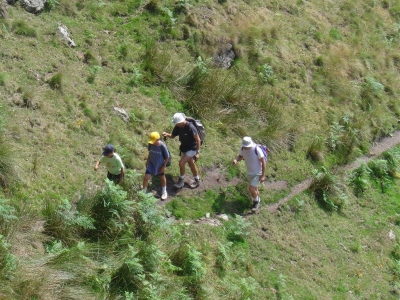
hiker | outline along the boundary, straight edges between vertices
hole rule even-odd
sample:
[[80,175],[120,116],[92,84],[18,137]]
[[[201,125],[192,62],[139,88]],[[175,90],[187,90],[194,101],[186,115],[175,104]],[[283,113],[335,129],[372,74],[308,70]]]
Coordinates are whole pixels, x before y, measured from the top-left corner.
[[233,160],[233,165],[236,165],[239,161],[244,160],[245,162],[247,174],[247,179],[249,183],[249,191],[251,195],[253,202],[253,209],[260,209],[260,200],[258,187],[259,183],[265,182],[265,174],[266,164],[263,151],[252,141],[251,137],[246,137],[242,138],[242,143],[237,158]]
[[97,171],[100,164],[104,163],[107,169],[107,177],[111,182],[112,180],[115,184],[119,184],[123,182],[124,176],[124,166],[122,161],[120,157],[116,152],[115,154],[115,149],[113,145],[111,144],[107,144],[103,149],[102,157],[100,159],[95,165],[94,170]]
[[168,195],[167,196],[166,184],[165,169],[169,160],[169,152],[166,146],[160,139],[160,134],[157,132],[153,132],[150,134],[150,138],[148,142],[148,149],[149,151],[146,163],[146,170],[145,175],[143,179],[143,189],[146,190],[149,181],[151,176],[155,175],[159,176],[161,183],[162,190],[161,193],[161,200],[166,200]]
[[179,135],[179,140],[181,144],[179,148],[181,158],[179,162],[180,174],[179,181],[175,184],[175,188],[182,188],[184,185],[185,171],[185,167],[186,163],[188,164],[194,177],[194,182],[189,186],[193,189],[198,187],[200,183],[198,172],[197,168],[195,164],[195,160],[199,159],[201,142],[197,129],[194,124],[186,120],[186,117],[184,113],[175,113],[173,117],[172,122],[175,126],[173,129],[172,133],[168,133],[164,132],[162,133],[164,137],[174,138]]

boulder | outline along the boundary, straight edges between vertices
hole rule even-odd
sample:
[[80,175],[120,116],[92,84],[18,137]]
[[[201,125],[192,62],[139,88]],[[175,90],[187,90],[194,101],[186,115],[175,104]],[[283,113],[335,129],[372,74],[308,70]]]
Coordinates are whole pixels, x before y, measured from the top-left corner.
[[46,0],[20,0],[21,4],[21,5],[26,11],[31,12],[29,13],[39,14],[43,11],[45,6]]
[[[14,3],[18,0],[7,0],[6,2],[10,5],[16,4]],[[6,0],[2,0],[3,2]]]
[[75,42],[71,39],[69,35],[68,28],[60,23],[58,25],[58,34],[61,40],[64,40],[68,45],[72,47],[76,47],[76,46]]
[[224,69],[228,69],[231,65],[232,61],[234,60],[236,56],[234,50],[233,52],[233,48],[232,44],[228,43],[220,50],[219,50],[218,54],[214,56],[214,63],[218,66]]

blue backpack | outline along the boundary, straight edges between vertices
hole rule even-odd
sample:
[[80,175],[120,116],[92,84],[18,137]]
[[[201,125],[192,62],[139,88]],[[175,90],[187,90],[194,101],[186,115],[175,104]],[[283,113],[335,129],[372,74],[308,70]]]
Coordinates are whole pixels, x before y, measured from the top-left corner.
[[256,156],[257,154],[257,147],[261,149],[264,155],[264,159],[266,163],[268,161],[268,157],[269,149],[266,145],[260,144],[256,144],[255,150]]

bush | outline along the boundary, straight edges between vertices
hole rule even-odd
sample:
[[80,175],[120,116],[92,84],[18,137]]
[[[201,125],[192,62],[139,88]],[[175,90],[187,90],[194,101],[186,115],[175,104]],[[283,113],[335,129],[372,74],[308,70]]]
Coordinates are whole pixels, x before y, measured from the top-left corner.
[[55,240],[59,240],[67,244],[71,244],[75,242],[89,230],[95,229],[92,218],[84,215],[75,210],[74,210],[68,199],[63,199],[60,204],[54,204],[52,200],[47,201],[44,213],[46,220],[44,227],[46,233],[54,238]]
[[245,242],[245,239],[249,233],[247,228],[252,225],[251,224],[250,222],[246,221],[246,219],[239,215],[235,214],[235,218],[227,224],[227,239],[233,242]]
[[9,279],[13,276],[12,275],[16,268],[16,257],[12,254],[10,250],[11,246],[12,245],[8,244],[4,237],[0,234],[0,279]]
[[16,21],[12,24],[12,28],[15,34],[20,35],[22,35],[28,37],[36,37],[37,35],[36,30],[28,25],[25,21]]
[[310,186],[310,189],[314,195],[321,207],[329,211],[339,210],[339,211],[343,208],[347,201],[347,197],[345,191],[345,186],[340,182],[339,178],[324,167],[321,167],[320,170],[314,170],[313,173],[314,176],[313,181]]
[[48,83],[51,89],[56,90],[62,91],[62,73],[58,73],[54,75],[48,80]]

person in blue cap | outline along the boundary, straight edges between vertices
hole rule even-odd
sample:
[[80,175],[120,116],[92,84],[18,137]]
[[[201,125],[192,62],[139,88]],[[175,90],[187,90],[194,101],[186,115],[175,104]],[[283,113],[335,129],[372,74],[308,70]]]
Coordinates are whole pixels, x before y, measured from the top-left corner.
[[115,184],[119,184],[123,182],[124,176],[124,166],[122,161],[120,157],[116,152],[115,154],[115,149],[113,145],[111,144],[107,144],[103,149],[102,157],[100,159],[95,165],[94,170],[97,171],[101,163],[105,165],[107,169],[107,177],[111,182],[112,180]]

